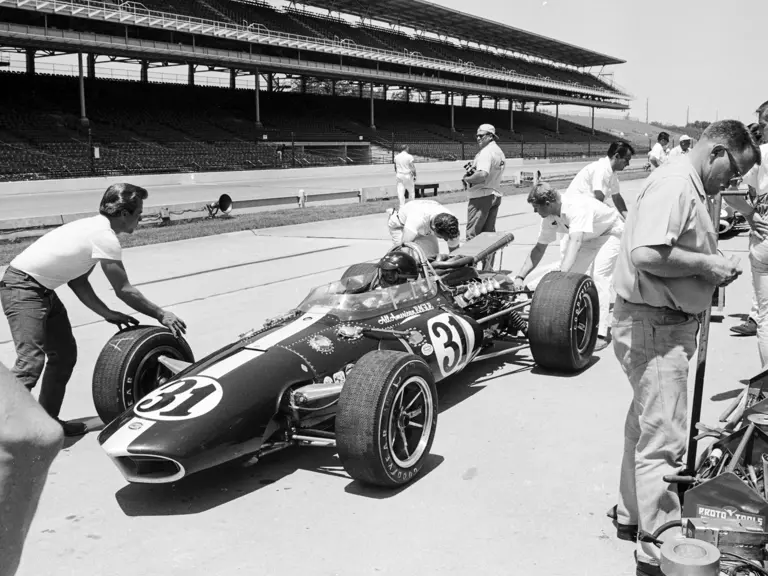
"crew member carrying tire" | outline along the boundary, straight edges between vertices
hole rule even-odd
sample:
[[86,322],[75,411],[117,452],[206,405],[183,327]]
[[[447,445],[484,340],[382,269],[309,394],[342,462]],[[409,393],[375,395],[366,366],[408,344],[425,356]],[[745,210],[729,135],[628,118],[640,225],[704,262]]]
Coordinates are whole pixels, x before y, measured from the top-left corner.
[[[544,181],[534,186],[528,197],[528,202],[542,218],[539,236],[536,244],[527,257],[519,273],[513,280],[518,290],[526,284],[534,290],[543,275],[549,271],[556,270],[586,274],[591,268],[600,249],[613,237],[621,237],[624,225],[618,212],[595,198],[580,194],[562,194],[554,189]],[[567,235],[567,244],[559,263],[545,268],[542,274],[532,277],[528,276],[539,264],[549,244],[556,240],[558,232]],[[595,347],[596,352],[603,349],[608,345],[607,333],[609,290],[604,286],[597,285],[600,305],[600,314],[598,332],[598,342]]]

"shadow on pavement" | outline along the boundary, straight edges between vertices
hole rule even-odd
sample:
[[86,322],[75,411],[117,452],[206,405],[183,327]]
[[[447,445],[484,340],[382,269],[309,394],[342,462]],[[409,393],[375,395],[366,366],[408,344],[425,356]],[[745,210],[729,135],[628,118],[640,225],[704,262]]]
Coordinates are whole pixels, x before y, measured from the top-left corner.
[[589,363],[583,369],[576,372],[563,372],[542,368],[537,365],[532,368],[531,374],[542,375],[548,375],[563,378],[569,378],[578,377],[598,363],[602,359],[598,356],[593,355],[590,359]]
[[117,492],[115,496],[119,506],[127,516],[155,516],[195,514],[212,509],[262,489],[300,470],[328,473],[338,468],[342,477],[350,479],[340,466],[335,450],[324,448],[291,448],[266,456],[254,464],[230,463],[197,473],[178,482],[167,484],[128,484]]
[[419,482],[441,464],[446,459],[442,456],[434,454],[429,454],[424,461],[424,465],[420,473],[416,479],[405,485],[394,488],[390,488],[367,485],[361,482],[353,481],[347,485],[344,489],[346,493],[373,499],[387,499],[395,496]]

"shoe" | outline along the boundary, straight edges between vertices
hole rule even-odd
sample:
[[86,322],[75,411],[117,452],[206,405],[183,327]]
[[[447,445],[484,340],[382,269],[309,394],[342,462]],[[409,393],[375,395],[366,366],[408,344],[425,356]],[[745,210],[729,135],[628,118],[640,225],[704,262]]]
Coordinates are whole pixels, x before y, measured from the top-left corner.
[[74,437],[83,435],[87,433],[88,429],[86,424],[81,422],[73,422],[63,421],[57,418],[57,420],[62,427],[64,431],[64,437]]
[[613,520],[613,523],[617,530],[617,538],[621,540],[636,542],[638,535],[638,524],[622,524],[617,521],[617,507],[616,505],[606,512],[606,516]]
[[736,326],[731,327],[730,330],[735,333],[744,336],[755,336],[757,333],[757,326],[756,322],[752,318],[748,318],[743,324]]
[[640,561],[637,561],[636,568],[636,576],[665,576],[660,567],[660,566]]
[[607,337],[603,336],[598,336],[595,346],[594,351],[597,352],[603,350],[609,345],[610,341],[611,340]]

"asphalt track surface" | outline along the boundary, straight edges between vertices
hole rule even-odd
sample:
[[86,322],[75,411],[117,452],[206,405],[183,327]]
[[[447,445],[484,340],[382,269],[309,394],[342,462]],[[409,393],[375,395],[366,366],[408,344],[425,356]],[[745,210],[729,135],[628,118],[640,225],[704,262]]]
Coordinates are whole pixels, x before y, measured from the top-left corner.
[[[271,455],[251,466],[222,468],[198,474],[172,485],[128,485],[97,444],[95,432],[69,443],[54,462],[27,544],[19,576],[75,576],[342,575],[470,575],[627,576],[634,574],[633,544],[618,540],[605,512],[616,500],[625,414],[630,398],[629,386],[610,347],[596,354],[592,366],[576,376],[556,376],[532,367],[528,354],[474,364],[438,385],[440,412],[435,442],[424,474],[415,483],[396,491],[371,489],[349,479],[331,448],[298,448]],[[312,286],[335,280],[349,264],[378,258],[389,246],[384,214],[358,218],[239,233],[128,249],[124,257],[131,279],[151,298],[180,315],[189,325],[188,339],[198,358],[299,302]],[[755,338],[736,338],[728,331],[750,307],[749,272],[729,287],[725,312],[711,326],[703,421],[711,424],[759,367]],[[115,328],[88,312],[66,288],[58,291],[68,307],[79,345],[79,358],[61,416],[98,424],[90,393],[91,374],[98,353]],[[519,196],[504,198],[498,229],[515,231],[516,241],[504,252],[504,263],[516,270],[537,236],[538,218]],[[14,359],[6,322],[0,322],[0,360],[7,364]],[[721,243],[721,249],[746,259],[747,239],[745,234]],[[123,310],[99,270],[94,279],[97,292],[110,304]],[[641,181],[621,183],[630,200]],[[454,205],[455,212],[465,221],[466,205]],[[559,249],[553,244],[544,258],[554,260]]]
[[[150,194],[145,207],[179,204],[191,202],[209,202],[217,199],[225,191],[235,200],[277,197],[296,195],[303,189],[308,195],[321,193],[355,191],[360,187],[391,186],[395,184],[394,173],[372,174],[369,165],[356,168],[340,168],[337,173],[322,177],[302,175],[302,170],[269,171],[269,175],[259,171],[253,171],[253,180],[240,183],[223,185],[219,183],[155,186],[147,186]],[[67,190],[27,193],[11,186],[0,186],[0,199],[3,205],[2,219],[25,218],[96,211],[104,190],[91,188],[77,191]],[[417,163],[417,183],[459,181],[463,173],[460,165],[447,171],[444,164]],[[506,177],[511,179],[515,170],[541,170],[543,174],[577,172],[586,162],[529,164],[524,167],[510,167]],[[125,181],[130,182],[131,178],[126,176]],[[99,185],[88,183],[89,187]]]

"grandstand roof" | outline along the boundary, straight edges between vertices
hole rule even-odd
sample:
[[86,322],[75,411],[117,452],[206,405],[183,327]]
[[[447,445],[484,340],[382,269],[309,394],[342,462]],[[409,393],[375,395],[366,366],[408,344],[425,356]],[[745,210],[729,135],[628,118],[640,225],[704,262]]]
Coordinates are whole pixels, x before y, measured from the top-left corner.
[[303,4],[373,19],[397,25],[402,25],[432,31],[452,37],[475,42],[481,39],[484,44],[580,67],[626,63],[626,61],[543,36],[432,3],[425,0],[377,0],[373,2],[357,0],[298,0]]

